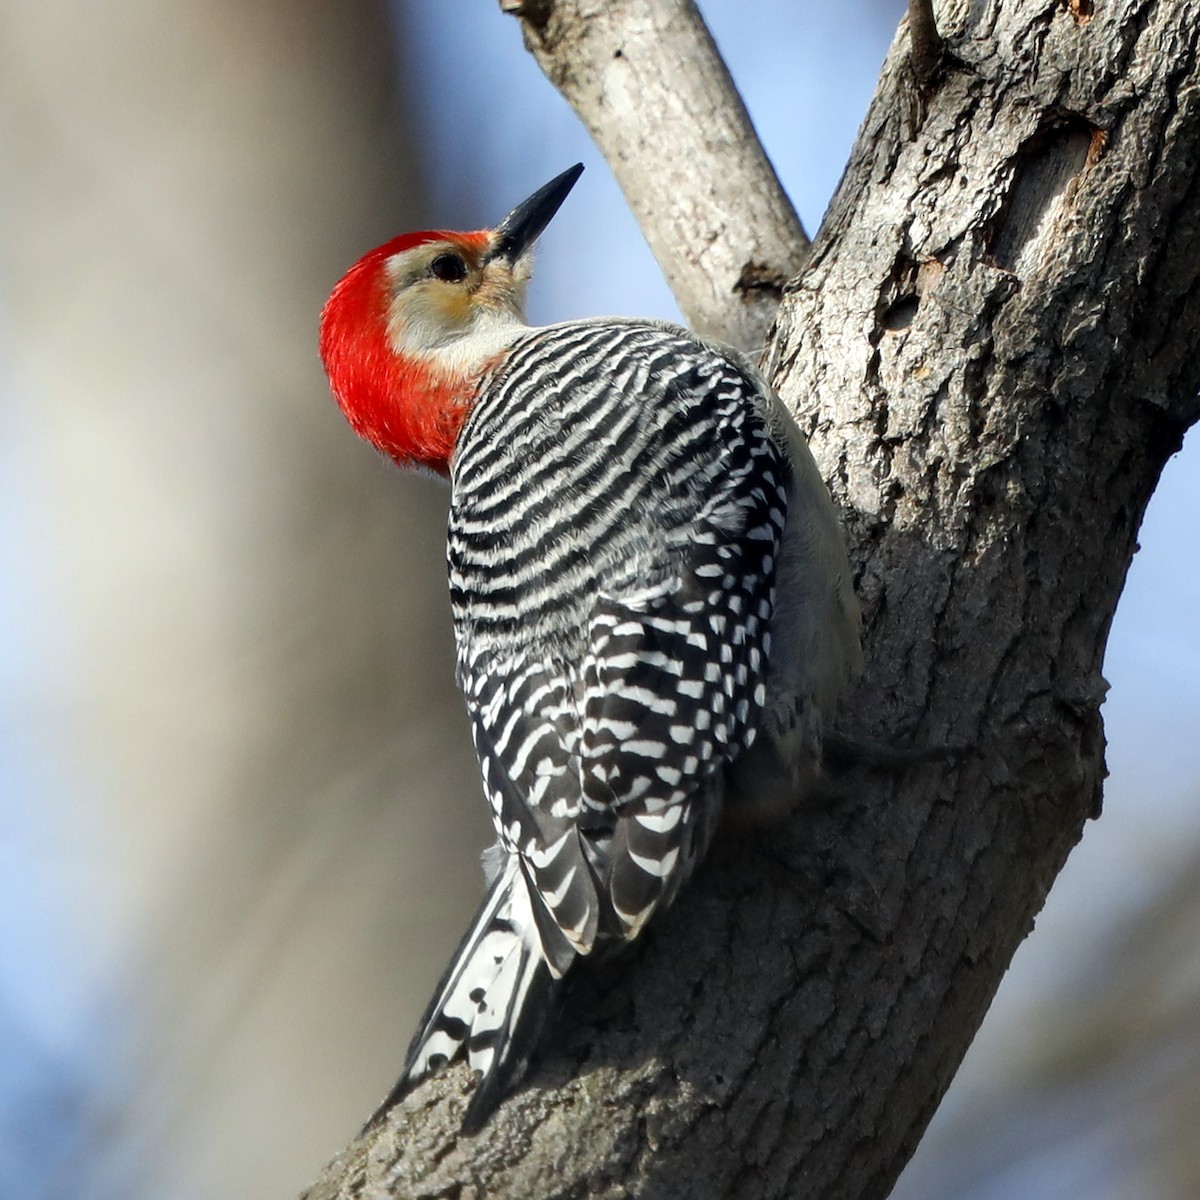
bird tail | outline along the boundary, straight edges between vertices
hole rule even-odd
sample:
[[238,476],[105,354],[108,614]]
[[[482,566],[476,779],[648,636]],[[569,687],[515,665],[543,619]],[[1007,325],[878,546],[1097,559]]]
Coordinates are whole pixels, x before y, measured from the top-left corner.
[[535,1049],[561,980],[542,951],[533,899],[517,855],[510,855],[492,885],[449,965],[411,1042],[402,1076],[368,1122],[368,1130],[422,1080],[465,1052],[470,1066],[482,1074],[464,1117],[463,1131],[469,1135],[482,1128],[502,1098],[523,1075]]

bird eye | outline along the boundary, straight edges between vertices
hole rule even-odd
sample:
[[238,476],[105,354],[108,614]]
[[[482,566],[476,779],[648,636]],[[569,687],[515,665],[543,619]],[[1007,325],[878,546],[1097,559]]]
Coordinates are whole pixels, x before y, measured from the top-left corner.
[[453,283],[462,281],[466,277],[467,271],[466,266],[462,258],[454,254],[449,253],[440,255],[433,260],[429,269],[433,277],[441,281]]

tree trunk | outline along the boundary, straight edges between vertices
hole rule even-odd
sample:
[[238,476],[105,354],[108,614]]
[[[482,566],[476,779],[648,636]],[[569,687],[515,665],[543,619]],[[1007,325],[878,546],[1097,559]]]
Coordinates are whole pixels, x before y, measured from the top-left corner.
[[[983,0],[937,8],[945,54],[939,70],[916,79],[902,26],[837,196],[802,274],[787,287],[769,357],[772,377],[801,420],[844,514],[866,623],[867,674],[842,715],[844,728],[865,737],[967,747],[954,762],[929,762],[891,777],[858,769],[827,807],[802,812],[768,837],[719,847],[686,894],[626,959],[595,970],[574,989],[539,1069],[477,1138],[456,1138],[470,1082],[462,1066],[432,1081],[330,1166],[308,1200],[363,1195],[410,1197],[866,1198],[887,1196],[962,1058],[1006,968],[1087,819],[1100,811],[1104,643],[1145,506],[1163,465],[1196,415],[1200,367],[1200,0]],[[539,4],[542,31],[569,5]]]

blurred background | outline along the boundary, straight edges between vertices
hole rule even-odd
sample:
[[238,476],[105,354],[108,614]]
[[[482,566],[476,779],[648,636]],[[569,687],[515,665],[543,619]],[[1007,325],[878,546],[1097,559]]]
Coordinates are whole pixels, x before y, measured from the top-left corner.
[[[445,488],[389,468],[348,432],[328,398],[315,350],[316,315],[332,283],[357,254],[397,232],[429,225],[479,228],[579,158],[589,171],[544,239],[530,307],[534,321],[592,314],[678,315],[607,170],[494,1],[344,0],[0,0],[0,1169],[0,1195],[15,1200],[231,1200],[295,1195],[344,1144],[392,1082],[418,1015],[479,896],[488,824],[456,691],[443,563]],[[1088,828],[897,1195],[907,1198],[1170,1199],[1200,1195],[1200,848],[1200,578],[1195,570],[1200,483],[1195,442],[1170,465],[1147,522],[1107,658],[1111,776],[1104,819]],[[810,232],[819,226],[903,8],[902,0],[700,0],[773,159]]]

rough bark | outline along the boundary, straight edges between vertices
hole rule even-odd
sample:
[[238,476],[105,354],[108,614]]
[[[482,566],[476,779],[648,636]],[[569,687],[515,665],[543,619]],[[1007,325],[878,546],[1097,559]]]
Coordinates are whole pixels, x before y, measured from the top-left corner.
[[430,1083],[333,1165],[308,1198],[363,1196],[870,1198],[887,1195],[957,1067],[1011,958],[1087,819],[1099,812],[1103,765],[1102,651],[1143,512],[1163,464],[1196,416],[1200,360],[1200,0],[1142,0],[1092,7],[1055,0],[982,0],[937,11],[948,57],[933,92],[915,86],[902,29],[812,258],[785,295],[769,363],[808,433],[845,516],[866,623],[867,674],[842,719],[855,733],[971,747],[954,763],[928,763],[891,778],[856,772],[829,806],[800,813],[771,837],[720,847],[693,886],[632,955],[579,981],[538,1071],[477,1138],[455,1140],[469,1082],[462,1067]]
[[808,250],[808,239],[764,152],[721,56],[692,0],[501,0],[501,7],[521,17],[527,47],[583,121],[611,167],[685,317],[693,329],[755,353],[763,347],[785,283],[796,275]]

